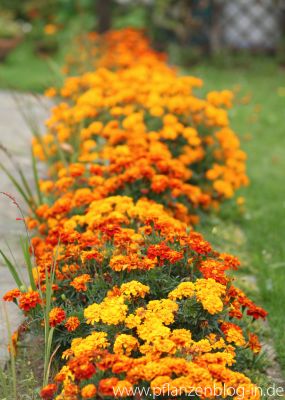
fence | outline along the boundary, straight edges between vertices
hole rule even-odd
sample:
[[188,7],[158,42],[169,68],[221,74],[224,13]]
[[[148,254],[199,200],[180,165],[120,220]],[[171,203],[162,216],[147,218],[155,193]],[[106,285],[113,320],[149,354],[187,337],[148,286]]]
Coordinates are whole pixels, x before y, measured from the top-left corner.
[[212,51],[216,51],[222,48],[261,50],[273,50],[277,48],[284,35],[285,23],[285,1],[267,0],[186,0],[187,5],[189,1],[189,11],[192,15],[192,26],[189,30],[190,33],[189,42],[206,48]]

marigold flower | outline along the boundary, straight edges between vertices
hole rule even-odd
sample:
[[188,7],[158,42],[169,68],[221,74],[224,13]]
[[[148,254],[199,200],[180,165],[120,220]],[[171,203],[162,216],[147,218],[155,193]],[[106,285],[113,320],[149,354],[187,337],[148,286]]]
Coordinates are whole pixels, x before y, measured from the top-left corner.
[[215,314],[223,310],[223,303],[221,297],[226,293],[226,287],[217,282],[211,278],[208,279],[198,279],[195,283],[195,289],[197,300],[201,302],[204,308],[211,314]]
[[249,340],[248,344],[250,348],[253,352],[253,353],[257,354],[261,352],[262,347],[260,343],[257,335],[250,333],[249,334]]
[[54,307],[49,313],[49,322],[50,326],[54,327],[64,321],[66,317],[65,311],[62,308],[58,307]]
[[31,291],[26,293],[21,293],[20,297],[19,298],[19,308],[27,312],[31,309],[36,307],[39,304],[41,304],[41,299],[39,293],[35,291]]
[[99,393],[104,396],[114,396],[114,389],[119,381],[119,379],[114,377],[112,377],[110,378],[102,379],[99,381],[98,390]]
[[96,369],[94,365],[90,362],[88,357],[83,355],[68,362],[68,366],[70,370],[75,374],[76,379],[80,380],[85,379],[89,379],[96,373]]
[[[161,395],[166,384],[173,390],[181,388],[185,396],[199,386],[203,390],[231,386],[244,388],[247,398],[252,399],[251,391],[255,388],[248,377],[240,372],[243,350],[250,347],[255,354],[260,347],[257,337],[248,332],[248,343],[244,338],[242,321],[244,313],[256,318],[265,317],[266,312],[255,304],[240,290],[230,285],[233,279],[228,270],[238,269],[239,261],[233,256],[215,251],[202,235],[192,229],[200,214],[212,208],[218,210],[222,201],[232,197],[239,188],[248,184],[245,165],[247,155],[241,150],[238,136],[230,129],[229,112],[233,97],[230,91],[213,91],[202,97],[194,93],[204,83],[198,78],[181,75],[165,62],[165,56],[153,50],[141,31],[127,29],[120,31],[110,31],[102,36],[94,33],[88,35],[91,45],[86,55],[81,46],[78,61],[70,56],[69,63],[88,62],[95,67],[88,72],[67,77],[61,89],[48,91],[63,99],[53,107],[45,132],[41,139],[33,138],[34,155],[49,163],[51,177],[39,183],[46,202],[36,209],[37,219],[28,220],[28,229],[37,229],[39,236],[32,239],[36,267],[34,273],[36,283],[45,294],[46,276],[55,274],[53,297],[54,307],[49,313],[50,326],[63,325],[69,333],[75,331],[80,325],[79,317],[66,315],[83,313],[87,327],[77,330],[83,335],[66,334],[67,341],[72,337],[70,347],[65,343],[61,357],[65,364],[55,378],[59,388],[58,400],[132,395],[133,385],[160,389]],[[42,302],[38,292],[22,293],[16,289],[5,294],[7,301],[17,301],[26,312]],[[46,399],[53,398],[57,389],[49,398],[52,387],[46,387]],[[240,326],[228,321],[232,317],[240,319]],[[60,334],[57,340],[66,342]],[[38,306],[37,315],[44,311]],[[200,397],[211,398],[204,392]],[[71,63],[67,69],[73,72]]]
[[73,281],[69,284],[74,287],[76,291],[80,292],[83,291],[87,291],[87,287],[86,283],[87,283],[91,281],[91,276],[88,274],[84,274],[79,276],[78,275],[75,279],[74,277]]
[[45,400],[49,400],[54,398],[54,395],[57,389],[57,388],[56,384],[49,384],[47,385],[41,389],[40,394],[41,398]]
[[238,346],[244,346],[246,343],[243,334],[242,328],[232,323],[226,322],[225,322],[221,324],[221,330],[224,332],[227,342],[232,342],[236,344]]
[[117,396],[120,397],[128,397],[132,396],[133,392],[133,387],[132,383],[126,380],[120,380],[114,385],[113,389],[113,393]]
[[121,334],[116,337],[114,344],[114,352],[117,354],[123,354],[130,355],[133,350],[138,347],[139,343],[137,339],[133,336],[124,334]]
[[93,384],[89,384],[85,386],[84,386],[81,391],[81,395],[84,399],[88,399],[92,398],[96,395],[97,391],[96,386]]
[[13,289],[5,293],[4,297],[3,295],[3,300],[5,301],[9,301],[9,302],[13,301],[21,295],[21,291],[20,290],[16,288],[17,289]]
[[80,320],[76,317],[72,316],[68,318],[65,324],[66,329],[70,332],[75,331],[78,327],[80,324]]

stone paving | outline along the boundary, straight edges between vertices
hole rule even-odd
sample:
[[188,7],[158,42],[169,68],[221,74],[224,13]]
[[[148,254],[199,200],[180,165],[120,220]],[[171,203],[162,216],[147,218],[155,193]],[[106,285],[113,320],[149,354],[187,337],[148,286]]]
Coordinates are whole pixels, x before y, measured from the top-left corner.
[[[27,119],[32,121],[33,128],[40,132],[44,129],[43,122],[48,114],[49,104],[46,100],[29,95],[0,91],[0,145],[5,146],[13,156],[15,161],[20,165],[29,181],[32,181],[32,173],[30,153],[30,146],[32,135],[32,126],[28,126]],[[9,246],[15,258],[22,276],[25,277],[26,273],[20,246],[20,237],[25,235],[24,227],[22,222],[15,219],[19,216],[19,211],[10,199],[6,198],[4,195],[0,195],[0,248],[11,258],[7,244],[9,241]],[[6,308],[9,319],[9,323],[13,332],[19,325],[22,317],[17,308],[13,303],[4,303],[1,299],[0,308],[0,365],[4,362],[7,356],[7,347],[8,339],[4,308]],[[3,294],[8,290],[16,286],[0,255],[0,298],[2,299]],[[24,202],[19,194],[2,170],[0,170],[0,192],[5,192],[10,194],[15,197],[26,213],[26,208]],[[0,160],[10,172],[16,175],[16,170],[4,153],[0,150]],[[23,118],[23,112],[27,116]]]

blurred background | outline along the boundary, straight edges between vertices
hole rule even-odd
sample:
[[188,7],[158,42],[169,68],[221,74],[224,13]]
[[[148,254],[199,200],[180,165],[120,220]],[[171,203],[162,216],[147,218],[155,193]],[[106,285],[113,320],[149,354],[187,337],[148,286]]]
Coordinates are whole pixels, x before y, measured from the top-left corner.
[[101,32],[130,26],[146,30],[155,48],[166,51],[170,54],[170,62],[188,67],[211,58],[214,63],[231,64],[249,63],[251,57],[269,56],[273,58],[281,65],[285,65],[285,2],[281,0],[237,0],[233,1],[221,0],[0,0],[0,86],[33,91],[42,91],[60,66],[64,64],[66,54],[70,53],[76,37],[85,32],[97,30]]

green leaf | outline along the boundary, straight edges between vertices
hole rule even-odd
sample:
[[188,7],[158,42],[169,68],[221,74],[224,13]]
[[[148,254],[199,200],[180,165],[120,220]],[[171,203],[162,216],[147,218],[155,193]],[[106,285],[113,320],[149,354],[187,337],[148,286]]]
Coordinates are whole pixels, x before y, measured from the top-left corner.
[[29,249],[29,242],[27,238],[20,238],[21,245],[23,253],[25,260],[26,265],[28,270],[29,279],[31,287],[34,290],[38,289],[37,288],[34,278],[33,273],[33,265],[31,255]]
[[0,248],[0,253],[2,256],[10,272],[14,279],[14,280],[18,287],[19,288],[23,286],[23,283],[18,273],[16,268],[6,255],[4,253]]
[[20,184],[4,166],[1,162],[0,164],[0,167],[5,173],[10,180],[21,195],[29,207],[32,208],[31,200],[25,192],[25,191],[21,186]]
[[37,164],[35,156],[33,150],[31,151],[32,159],[32,164],[34,179],[37,193],[38,197],[38,201],[40,205],[41,204],[43,203],[42,194],[40,189],[38,173]]

